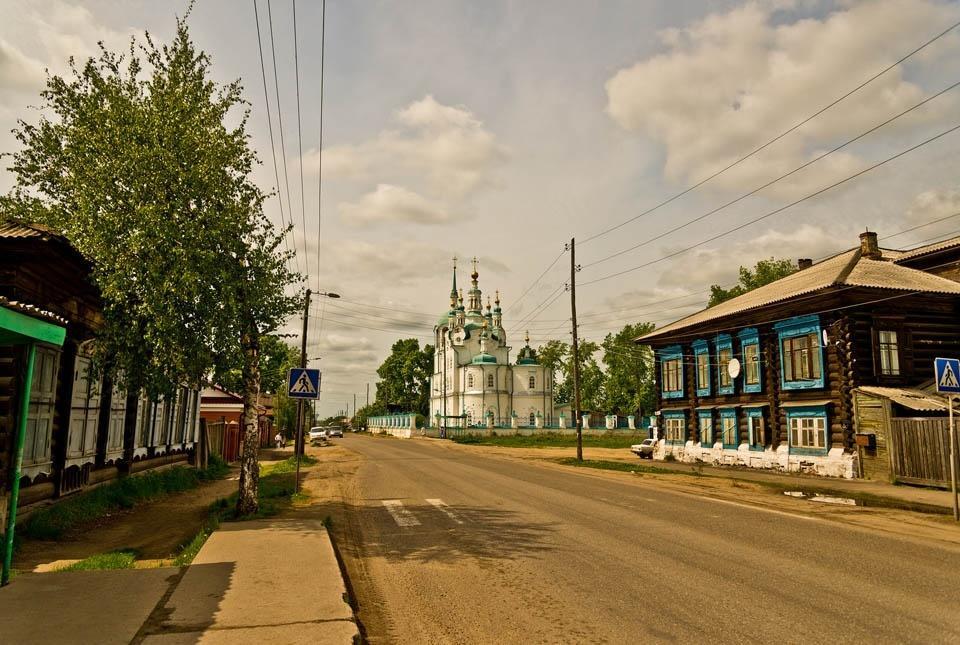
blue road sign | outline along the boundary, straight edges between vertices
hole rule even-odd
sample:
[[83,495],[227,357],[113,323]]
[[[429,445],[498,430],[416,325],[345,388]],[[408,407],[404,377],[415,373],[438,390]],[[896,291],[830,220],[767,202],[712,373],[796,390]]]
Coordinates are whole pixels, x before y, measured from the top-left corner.
[[320,390],[320,370],[316,369],[300,368],[291,368],[288,373],[288,397],[295,399],[318,399]]
[[936,388],[938,392],[947,393],[960,393],[960,359],[944,358],[935,358],[935,368]]

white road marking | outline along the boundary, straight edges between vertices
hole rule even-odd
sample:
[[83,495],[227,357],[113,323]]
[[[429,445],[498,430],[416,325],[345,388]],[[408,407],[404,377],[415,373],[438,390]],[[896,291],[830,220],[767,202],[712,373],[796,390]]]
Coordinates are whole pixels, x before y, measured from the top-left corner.
[[383,500],[383,505],[397,524],[398,526],[403,527],[419,526],[421,524],[414,515],[407,509],[403,505],[402,500]]
[[464,523],[454,512],[450,510],[448,505],[441,499],[426,499],[427,502],[432,505],[447,516],[447,517],[459,525]]

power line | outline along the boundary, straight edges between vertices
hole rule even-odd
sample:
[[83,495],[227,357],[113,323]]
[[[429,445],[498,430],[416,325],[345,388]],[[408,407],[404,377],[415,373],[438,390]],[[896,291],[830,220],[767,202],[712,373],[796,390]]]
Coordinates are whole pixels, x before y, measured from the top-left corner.
[[818,190],[790,203],[719,234],[707,238],[697,243],[661,257],[639,265],[585,282],[584,286],[600,282],[629,273],[679,255],[721,238],[777,214],[850,181],[951,133],[960,129],[960,123],[896,154],[857,172],[843,179]]
[[547,267],[523,292],[520,297],[516,300],[504,310],[505,314],[515,307],[546,274],[550,271],[567,251],[565,247],[554,259]]
[[[282,108],[279,91],[279,78],[277,70],[275,47],[275,42],[272,19],[272,11],[271,0],[267,0],[268,10],[268,18],[270,38],[270,43],[275,85],[275,90],[278,118],[279,131],[281,147],[281,156],[284,175],[285,189],[290,216],[291,226],[293,221],[293,208],[290,193],[284,133],[282,122]],[[308,258],[305,257],[306,271],[306,278],[309,284],[309,265]],[[306,248],[306,241],[304,236],[303,243],[304,250]],[[296,244],[295,226],[294,228],[294,243]]]
[[[297,117],[298,145],[301,201],[301,218],[303,229],[304,253],[307,274],[309,278],[309,260],[306,243],[305,200],[303,166],[302,132],[301,119],[299,73],[298,42],[296,12],[296,0],[292,0],[292,11],[294,46],[295,79]],[[278,101],[278,113],[279,111],[279,99]]]
[[265,103],[268,120],[268,127],[275,178],[276,194],[280,208],[281,218],[285,232],[283,237],[285,246],[289,253],[290,248],[287,240],[288,234],[293,237],[294,255],[298,273],[300,273],[299,259],[296,250],[296,239],[292,223],[292,215],[289,229],[284,213],[283,202],[280,191],[279,175],[275,147],[275,140],[272,125],[272,119],[263,53],[261,33],[258,14],[257,0],[253,0],[257,33],[258,47],[264,91]]
[[[325,65],[325,10],[326,0],[321,1],[321,40],[320,73],[320,96],[318,150],[318,221],[316,246],[317,250],[317,277],[319,282],[321,255],[322,223],[322,174],[323,140],[324,91]],[[320,324],[322,330],[323,314],[322,311]]]
[[850,145],[924,105],[960,85],[958,81],[869,129],[791,170],[744,194],[693,219],[630,247],[608,255],[584,265],[585,268],[596,265],[637,249],[696,223],[748,198],[778,182],[803,170],[832,154]]
[[831,102],[811,115],[805,118],[757,148],[691,186],[633,217],[584,239],[581,245],[601,237],[665,206],[694,190],[750,158],[822,114],[846,99],[941,38],[960,25],[959,21],[949,27],[849,91]]

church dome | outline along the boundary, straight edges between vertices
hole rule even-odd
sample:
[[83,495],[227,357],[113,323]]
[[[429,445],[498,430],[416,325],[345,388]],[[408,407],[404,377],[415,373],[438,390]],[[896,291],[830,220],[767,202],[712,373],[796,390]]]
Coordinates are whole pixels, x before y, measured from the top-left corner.
[[449,319],[453,312],[446,312],[440,316],[437,322],[436,327],[443,327],[449,324]]
[[495,356],[489,354],[484,352],[474,356],[471,362],[473,364],[496,364],[497,360]]

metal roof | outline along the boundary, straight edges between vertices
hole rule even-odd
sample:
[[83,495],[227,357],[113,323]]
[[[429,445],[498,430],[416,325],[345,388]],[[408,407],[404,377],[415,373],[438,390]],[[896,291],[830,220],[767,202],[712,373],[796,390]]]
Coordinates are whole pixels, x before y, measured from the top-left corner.
[[43,225],[37,224],[27,224],[9,220],[0,222],[0,238],[37,238],[46,239],[55,238],[65,241],[66,238],[52,229]]
[[[638,338],[638,342],[652,340],[683,329],[763,307],[834,287],[853,286],[913,292],[952,294],[960,295],[960,283],[930,273],[898,265],[888,257],[872,259],[862,257],[858,247],[829,258],[774,282],[750,291],[740,296],[693,314]],[[903,257],[896,255],[896,261]]]
[[13,300],[0,295],[0,306],[32,317],[63,326],[67,326],[68,322],[66,318],[31,304]]
[[947,411],[947,402],[940,397],[919,389],[866,386],[862,386],[855,389],[863,393],[888,399],[895,403],[914,410],[923,411]]
[[959,236],[943,240],[907,251],[902,252],[894,261],[899,262],[960,246],[960,235]]

